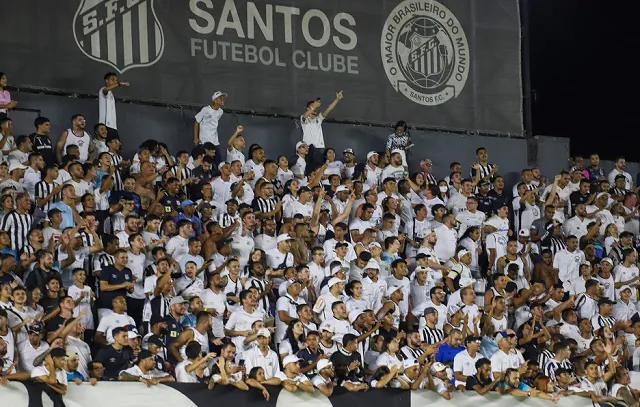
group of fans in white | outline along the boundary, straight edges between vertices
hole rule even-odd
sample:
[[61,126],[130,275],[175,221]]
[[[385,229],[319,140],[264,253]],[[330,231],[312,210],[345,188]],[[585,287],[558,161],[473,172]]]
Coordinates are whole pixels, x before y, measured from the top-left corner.
[[459,390],[484,394],[490,391],[557,402],[560,396],[577,395],[598,402],[638,406],[640,392],[630,387],[630,371],[640,371],[637,250],[635,237],[639,235],[638,196],[622,157],[608,175],[600,167],[597,153],[586,162],[575,156],[572,168],[548,180],[536,168],[522,170],[520,183],[507,186],[485,148],[477,148],[477,161],[468,167],[452,162],[449,175],[438,181],[431,160],[421,161],[419,169],[408,166],[408,125],[398,122],[385,149],[362,153],[350,148],[339,153],[325,146],[321,122],[342,101],[342,92],[323,110],[320,99],[309,102],[300,120],[303,136],[289,156],[267,158],[268,146],[244,145],[252,132],[239,125],[226,144],[219,142],[218,127],[227,95],[218,91],[195,118],[192,150],[171,153],[162,141],[146,140],[130,161],[121,157],[113,90],[128,85],[109,72],[99,93],[100,121],[89,135],[83,115],[77,113],[54,145],[50,137],[51,121],[39,116],[31,136],[13,136],[10,106],[1,105],[0,224],[0,382],[23,381],[34,400],[44,392],[60,407],[69,382],[139,381],[149,386],[173,381],[260,390],[268,400],[270,384],[294,392],[359,392],[375,388],[430,389],[451,400]]

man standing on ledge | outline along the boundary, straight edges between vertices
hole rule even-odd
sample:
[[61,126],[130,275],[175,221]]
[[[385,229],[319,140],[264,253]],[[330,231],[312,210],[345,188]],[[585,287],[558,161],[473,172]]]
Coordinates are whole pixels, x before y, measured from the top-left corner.
[[193,141],[194,145],[203,144],[210,142],[215,146],[215,152],[214,161],[217,166],[221,161],[221,154],[219,146],[218,127],[220,119],[224,113],[222,107],[224,106],[227,95],[228,94],[217,90],[212,96],[212,100],[211,104],[204,107],[201,110],[195,117]]
[[127,87],[131,84],[127,82],[120,82],[116,72],[109,72],[104,75],[104,84],[106,85],[99,90],[99,118],[98,122],[106,125],[109,135],[113,134],[117,136],[117,121],[115,103],[115,99],[112,90],[118,87],[123,86]]
[[303,142],[309,146],[309,153],[306,158],[307,163],[305,176],[316,170],[323,162],[323,157],[325,146],[322,128],[322,123],[324,120],[337,105],[339,101],[343,99],[343,91],[336,93],[336,97],[332,103],[321,113],[318,112],[321,105],[321,98],[308,102],[304,113],[301,117],[301,125],[303,133]]

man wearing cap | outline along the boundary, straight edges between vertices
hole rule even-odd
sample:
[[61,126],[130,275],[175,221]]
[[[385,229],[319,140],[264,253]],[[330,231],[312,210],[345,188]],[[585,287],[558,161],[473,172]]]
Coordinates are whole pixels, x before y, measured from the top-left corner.
[[498,344],[498,349],[491,358],[491,370],[495,377],[497,375],[503,375],[507,369],[518,369],[523,365],[525,366],[523,358],[520,364],[517,358],[511,356],[512,349],[514,348],[514,339],[516,335],[507,331],[503,331],[496,334],[496,341]]
[[363,186],[364,190],[368,190],[373,186],[378,186],[380,182],[380,178],[382,171],[382,169],[378,167],[378,162],[379,158],[378,153],[374,151],[368,152],[366,157],[367,161],[365,166],[366,172],[365,170],[366,178]]
[[[337,302],[342,302],[342,298],[344,289],[344,280],[337,277],[333,277],[327,282],[328,291],[322,294],[313,307],[313,311],[319,316],[320,320],[325,321],[331,318],[332,314],[332,305]],[[335,266],[331,273],[335,276],[335,272],[338,267],[341,271],[341,266]]]
[[362,286],[362,296],[369,304],[368,308],[375,310],[382,308],[382,300],[386,293],[387,287],[387,282],[379,277],[380,269],[378,262],[371,258],[365,267],[365,274],[361,280]]
[[9,164],[9,177],[5,181],[0,184],[0,189],[11,188],[19,192],[27,192],[26,186],[20,181],[24,178],[25,171],[28,167],[17,162]]
[[138,355],[137,362],[135,366],[119,372],[118,381],[128,381],[133,382],[138,381],[150,386],[162,383],[173,382],[176,380],[167,373],[157,369],[154,356],[149,350],[142,350]]
[[441,397],[447,400],[450,400],[452,396],[452,392],[456,389],[450,384],[447,374],[447,367],[444,363],[436,362],[431,365],[430,369],[430,373],[432,376],[433,381],[433,385],[429,390],[434,390],[439,393]]
[[289,355],[284,358],[283,362],[284,372],[280,371],[274,376],[281,380],[281,384],[288,392],[296,392],[298,389],[311,394],[314,390],[313,384],[306,375],[300,373],[299,357],[293,355]]
[[203,144],[209,142],[213,144],[216,148],[215,159],[218,164],[221,159],[220,151],[218,147],[220,143],[218,135],[218,129],[219,121],[223,114],[224,113],[222,107],[224,106],[227,95],[228,94],[217,90],[212,96],[212,102],[208,105],[202,108],[198,114],[195,117],[193,132],[193,141],[194,145]]
[[273,270],[269,275],[273,278],[275,288],[279,288],[280,284],[284,282],[283,275],[286,268],[294,266],[294,257],[291,251],[291,244],[294,239],[288,234],[281,234],[277,237],[276,244],[276,248],[266,252],[267,258],[267,266]]
[[473,336],[467,336],[464,341],[466,349],[456,354],[453,361],[453,369],[455,377],[455,386],[462,391],[466,387],[466,383],[469,377],[475,375],[477,371],[476,367],[476,363],[484,357],[479,352],[481,342],[481,338]]
[[288,162],[292,163],[291,170],[297,180],[305,180],[306,170],[306,158],[309,153],[309,146],[303,141],[298,141],[295,146],[296,154],[295,158],[292,159]]
[[356,157],[354,152],[352,148],[348,148],[343,151],[343,159],[345,174],[348,179],[352,179],[355,170],[356,162]]
[[302,285],[300,281],[296,279],[288,285],[286,294],[277,299],[276,306],[276,332],[275,343],[278,344],[284,339],[289,324],[292,320],[296,319],[298,306],[307,302],[299,295],[302,291]]
[[328,397],[332,397],[334,389],[337,385],[337,382],[334,380],[335,376],[335,371],[332,362],[326,359],[320,359],[317,363],[317,368],[318,374],[314,376],[311,380],[312,384],[323,394]]
[[62,396],[66,395],[67,389],[67,375],[63,368],[66,362],[66,351],[62,348],[55,348],[46,356],[44,364],[34,368],[31,372],[31,382],[26,386],[29,394],[30,405],[37,406],[42,406],[41,396],[43,392],[47,394],[53,403],[54,407],[65,407]]
[[45,341],[43,341],[43,327],[40,322],[36,322],[27,326],[28,340],[22,342],[18,344],[19,363],[20,371],[31,373],[33,371],[34,367],[33,363],[36,357],[49,349],[49,344]]
[[613,306],[617,303],[608,298],[604,297],[599,299],[598,304],[598,313],[591,317],[591,322],[594,333],[597,333],[600,328],[607,327],[611,329],[615,333],[620,330],[626,330],[630,328],[631,322],[630,320],[624,320],[616,321],[616,319],[613,315]]
[[258,346],[253,347],[242,354],[244,355],[246,371],[249,372],[255,367],[260,367],[264,370],[265,378],[267,381],[280,373],[279,366],[280,361],[278,355],[274,351],[270,349],[269,345],[271,338],[271,334],[268,328],[260,328],[257,332],[257,338]]
[[437,309],[433,307],[428,307],[424,309],[424,317],[425,323],[424,327],[421,331],[421,336],[422,342],[428,344],[428,345],[439,344],[443,341],[445,336],[443,330],[437,327],[439,313]]
[[616,303],[613,308],[613,317],[618,321],[631,321],[633,317],[634,320],[639,317],[635,315],[639,313],[638,312],[634,303],[630,299],[633,294],[633,291],[630,286],[624,285],[619,288],[618,294],[618,299]]
[[197,215],[196,216],[195,204],[192,200],[186,199],[181,202],[182,212],[178,216],[174,217],[174,223],[178,224],[178,222],[184,219],[192,223],[192,226],[195,231],[197,235],[202,234],[202,225],[201,221]]

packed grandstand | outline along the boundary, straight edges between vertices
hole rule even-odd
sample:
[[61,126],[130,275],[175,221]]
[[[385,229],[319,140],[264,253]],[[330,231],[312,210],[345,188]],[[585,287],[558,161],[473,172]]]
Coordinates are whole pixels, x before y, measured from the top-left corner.
[[640,370],[637,249],[639,229],[638,193],[621,157],[609,173],[601,169],[597,152],[584,159],[575,156],[571,167],[558,174],[542,174],[538,168],[522,168],[520,182],[508,186],[486,148],[478,145],[474,164],[451,163],[450,169],[435,168],[428,158],[411,167],[406,154],[413,144],[406,123],[399,121],[377,152],[336,151],[325,144],[322,123],[347,95],[339,90],[330,104],[312,99],[300,117],[301,137],[286,156],[269,156],[267,147],[254,144],[240,122],[232,135],[217,133],[227,94],[219,90],[195,117],[191,147],[171,152],[162,140],[146,139],[132,157],[119,155],[126,138],[120,138],[114,92],[127,84],[110,71],[98,93],[99,123],[87,123],[83,114],[74,114],[63,134],[50,135],[51,121],[42,116],[35,118],[33,135],[13,135],[12,110],[18,106],[7,90],[7,74],[0,74],[0,358],[0,383],[22,381],[33,398],[45,393],[59,406],[72,382],[100,386],[103,381],[136,381],[148,386],[172,382],[234,387],[239,391],[259,391],[269,400],[269,386],[280,386],[289,392],[319,392],[327,396],[385,388],[433,391],[448,401],[461,392],[496,393],[551,401],[575,394],[598,403],[620,403],[637,407],[640,392],[630,386],[630,372]]

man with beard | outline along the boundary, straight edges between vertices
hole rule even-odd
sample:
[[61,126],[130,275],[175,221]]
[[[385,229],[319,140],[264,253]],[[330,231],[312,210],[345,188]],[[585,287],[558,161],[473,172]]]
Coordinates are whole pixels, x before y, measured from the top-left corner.
[[345,175],[347,179],[352,179],[355,168],[356,162],[355,158],[356,158],[354,151],[350,148],[343,150],[343,157],[344,171],[343,178]]
[[63,152],[71,145],[77,146],[79,151],[79,162],[84,163],[89,157],[89,149],[91,142],[91,137],[85,130],[86,121],[83,115],[79,114],[74,114],[71,119],[71,128],[68,129],[62,132],[55,145],[55,153],[57,162],[61,164]]
[[381,179],[385,180],[388,178],[392,178],[398,181],[404,178],[404,174],[405,168],[402,164],[402,157],[401,150],[395,150],[391,151],[390,162],[388,166],[383,170],[381,175]]

